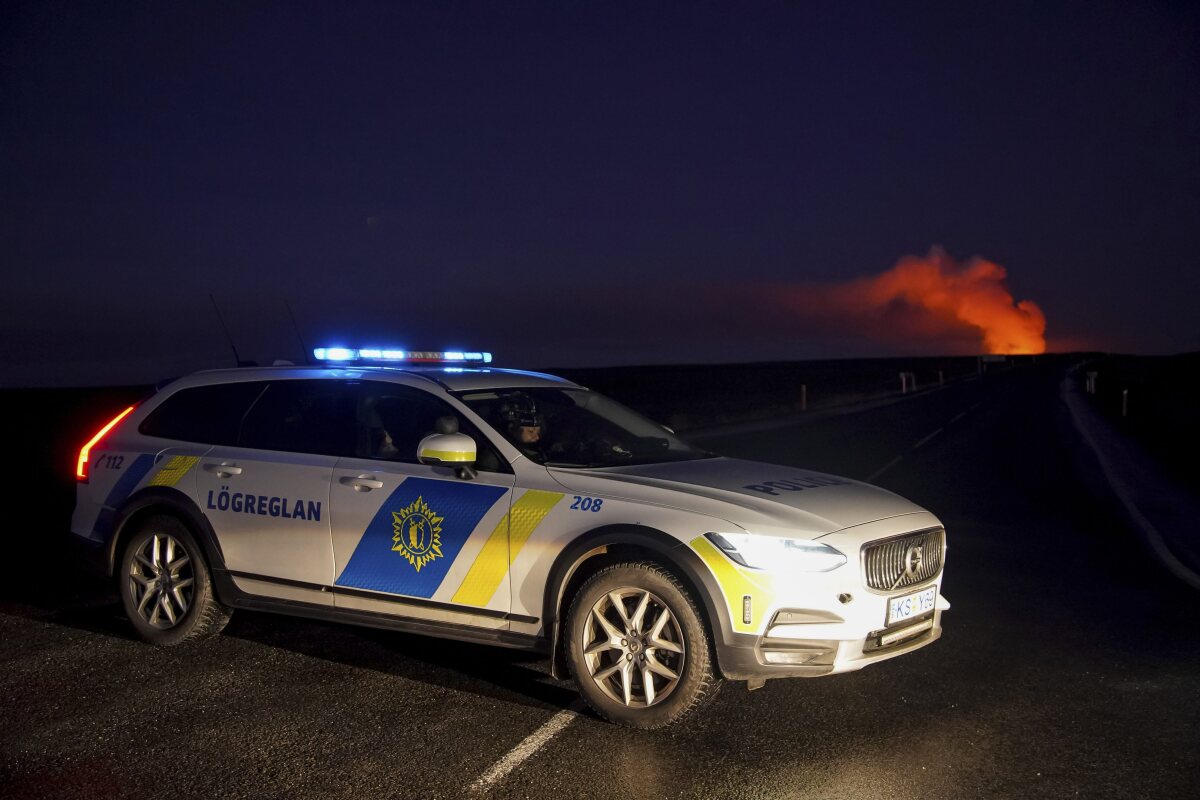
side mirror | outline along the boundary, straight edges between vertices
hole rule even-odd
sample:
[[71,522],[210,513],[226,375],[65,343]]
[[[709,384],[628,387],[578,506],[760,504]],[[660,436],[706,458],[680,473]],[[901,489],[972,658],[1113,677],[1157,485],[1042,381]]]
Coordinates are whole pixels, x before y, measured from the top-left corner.
[[477,455],[476,442],[469,436],[462,433],[436,433],[425,437],[419,443],[417,456],[420,463],[433,466],[447,466],[455,468],[459,478],[470,479],[475,476],[474,466]]

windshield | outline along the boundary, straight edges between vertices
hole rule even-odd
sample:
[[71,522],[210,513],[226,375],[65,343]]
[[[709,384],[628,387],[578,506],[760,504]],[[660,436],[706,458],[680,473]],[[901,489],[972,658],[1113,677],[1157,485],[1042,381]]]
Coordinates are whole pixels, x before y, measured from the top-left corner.
[[683,442],[661,426],[604,396],[584,389],[526,388],[457,392],[457,397],[528,457],[537,463],[556,467],[593,468],[700,459],[710,455]]

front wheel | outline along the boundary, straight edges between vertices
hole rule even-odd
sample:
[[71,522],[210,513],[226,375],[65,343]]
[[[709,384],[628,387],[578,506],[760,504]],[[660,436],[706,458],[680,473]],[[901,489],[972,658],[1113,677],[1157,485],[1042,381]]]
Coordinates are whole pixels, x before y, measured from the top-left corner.
[[152,644],[170,646],[216,634],[224,627],[230,616],[229,611],[219,604],[214,595],[210,574],[201,549],[187,527],[175,517],[158,516],[149,519],[134,532],[124,548],[117,575],[119,591],[124,609],[139,636]]
[[568,659],[582,696],[597,713],[610,721],[635,728],[657,728],[675,722],[715,693],[720,682],[714,671],[703,620],[684,586],[672,575],[651,562],[629,562],[605,567],[587,580],[576,595],[568,615]]

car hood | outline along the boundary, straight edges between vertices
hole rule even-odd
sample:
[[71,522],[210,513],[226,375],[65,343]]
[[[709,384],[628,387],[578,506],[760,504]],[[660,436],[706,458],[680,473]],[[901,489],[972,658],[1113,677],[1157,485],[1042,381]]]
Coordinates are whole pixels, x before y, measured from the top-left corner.
[[[808,470],[730,458],[711,458],[690,461],[588,470],[550,469],[552,476],[566,488],[582,493],[606,494],[709,514],[748,529],[759,527],[782,528],[818,536],[881,519],[925,511],[921,507],[889,491],[851,479]],[[625,484],[629,491],[621,492],[612,484]]]

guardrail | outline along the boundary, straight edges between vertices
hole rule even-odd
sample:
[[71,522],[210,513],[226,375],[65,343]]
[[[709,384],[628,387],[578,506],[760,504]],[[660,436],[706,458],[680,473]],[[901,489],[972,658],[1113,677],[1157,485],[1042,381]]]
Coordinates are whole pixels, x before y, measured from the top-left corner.
[[1037,357],[1011,357],[986,361],[974,356],[961,357],[836,360],[739,364],[646,366],[547,370],[599,391],[678,431],[752,422],[849,407],[925,391],[993,372],[1010,370],[1035,361]]
[[1189,486],[1200,486],[1200,465],[1194,455],[1200,443],[1200,352],[1173,356],[1139,356],[1109,355],[1090,360],[1074,377],[1092,407],[1120,432],[1136,440],[1177,479]]

